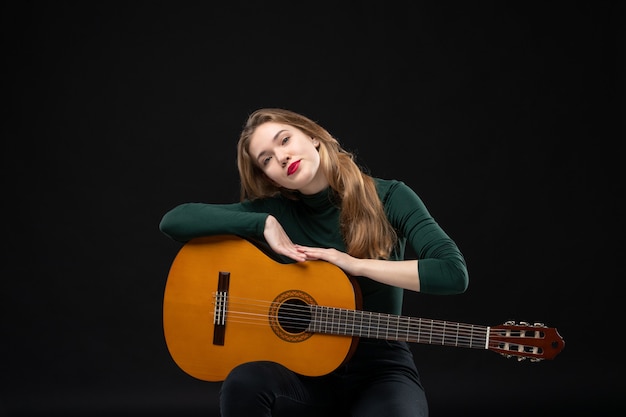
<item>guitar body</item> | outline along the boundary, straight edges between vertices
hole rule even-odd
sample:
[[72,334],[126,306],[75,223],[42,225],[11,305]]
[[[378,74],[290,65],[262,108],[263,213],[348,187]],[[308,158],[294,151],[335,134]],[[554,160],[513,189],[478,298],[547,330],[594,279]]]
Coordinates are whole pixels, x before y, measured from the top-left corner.
[[[274,318],[276,309],[293,303],[331,306],[352,310],[357,308],[358,297],[351,280],[339,268],[322,261],[309,261],[304,263],[284,264],[273,260],[248,240],[232,236],[215,236],[194,239],[183,246],[172,263],[164,291],[163,312],[164,333],[168,349],[173,359],[180,368],[193,377],[207,381],[222,381],[234,367],[246,362],[257,361],[272,361],[277,362],[302,375],[317,376],[331,372],[349,358],[359,338],[306,332],[296,328],[286,328]],[[216,296],[221,272],[229,274],[225,312],[223,325],[216,325]],[[221,332],[221,342],[216,343],[215,334]]]

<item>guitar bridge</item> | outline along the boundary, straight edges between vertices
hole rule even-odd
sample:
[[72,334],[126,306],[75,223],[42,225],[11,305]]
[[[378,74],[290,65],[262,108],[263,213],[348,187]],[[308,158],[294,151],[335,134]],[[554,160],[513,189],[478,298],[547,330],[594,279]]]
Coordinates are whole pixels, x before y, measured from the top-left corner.
[[222,346],[224,345],[226,318],[227,304],[230,275],[230,272],[219,272],[217,293],[216,291],[215,295],[214,318],[214,323],[213,344]]

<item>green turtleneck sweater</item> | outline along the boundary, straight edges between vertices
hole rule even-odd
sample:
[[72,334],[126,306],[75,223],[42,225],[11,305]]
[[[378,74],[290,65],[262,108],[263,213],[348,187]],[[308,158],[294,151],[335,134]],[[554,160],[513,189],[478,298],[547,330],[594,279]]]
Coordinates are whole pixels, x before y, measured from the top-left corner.
[[[169,237],[180,242],[186,242],[193,238],[212,235],[229,234],[262,241],[266,217],[271,214],[279,221],[293,242],[307,246],[334,248],[345,252],[346,248],[339,230],[339,207],[333,202],[330,188],[314,195],[300,195],[300,200],[291,200],[281,196],[229,204],[184,203],[174,208],[163,216],[159,229]],[[454,242],[434,220],[417,194],[401,181],[376,179],[377,189],[389,220],[398,233],[399,241],[390,260],[403,260],[407,242],[417,256],[421,292],[429,294],[457,294],[465,291],[468,284],[468,274],[463,256]],[[363,296],[363,310],[401,315],[403,289],[386,285],[364,277],[356,277]]]

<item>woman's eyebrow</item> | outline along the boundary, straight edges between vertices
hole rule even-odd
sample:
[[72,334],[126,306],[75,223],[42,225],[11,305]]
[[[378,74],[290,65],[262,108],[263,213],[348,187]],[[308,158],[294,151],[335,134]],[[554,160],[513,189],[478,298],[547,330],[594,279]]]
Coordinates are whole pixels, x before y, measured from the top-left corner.
[[[287,129],[281,129],[273,136],[272,141],[273,142],[277,140],[282,133],[287,131]],[[258,160],[268,152],[266,150],[262,150],[257,156],[256,159]]]
[[287,131],[287,129],[282,129],[278,131],[274,136],[272,140],[273,141],[275,141],[282,133],[283,132]]

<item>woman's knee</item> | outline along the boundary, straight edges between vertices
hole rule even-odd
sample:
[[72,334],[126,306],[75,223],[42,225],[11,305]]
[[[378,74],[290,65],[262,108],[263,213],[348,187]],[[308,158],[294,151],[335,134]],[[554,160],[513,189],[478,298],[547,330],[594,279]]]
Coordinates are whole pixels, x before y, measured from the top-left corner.
[[276,377],[284,372],[281,365],[271,362],[250,362],[238,366],[234,368],[223,382],[220,393],[220,406],[222,415],[227,416],[254,415],[269,415],[276,398],[276,386],[273,385]]
[[238,392],[245,391],[257,392],[268,389],[269,383],[275,379],[277,374],[281,372],[281,365],[271,362],[250,362],[239,365],[232,370],[222,384],[222,392],[227,392],[233,390]]

